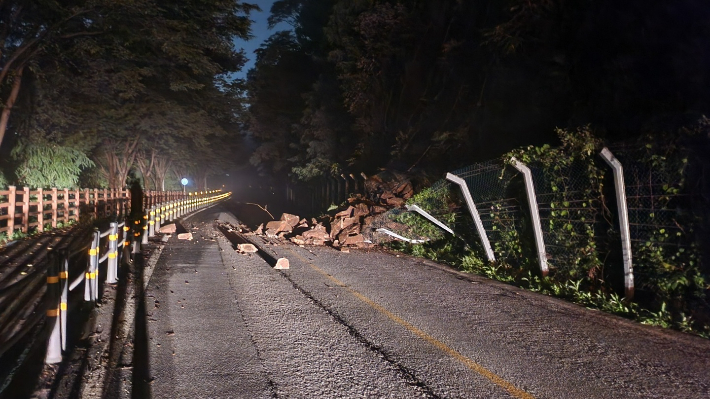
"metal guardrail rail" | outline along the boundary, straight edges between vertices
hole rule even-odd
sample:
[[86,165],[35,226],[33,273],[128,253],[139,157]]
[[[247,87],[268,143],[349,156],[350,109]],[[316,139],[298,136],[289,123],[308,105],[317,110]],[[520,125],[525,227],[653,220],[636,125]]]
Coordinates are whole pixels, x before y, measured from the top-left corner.
[[[100,303],[100,277],[107,284],[114,284],[118,282],[120,266],[130,262],[130,253],[138,254],[143,246],[148,243],[148,238],[158,233],[163,222],[170,222],[228,197],[232,194],[217,190],[190,194],[184,199],[179,199],[156,204],[145,210],[142,220],[112,221],[106,230],[93,229],[87,238],[78,237],[80,243],[72,248],[48,248],[46,273],[37,273],[36,277],[23,279],[0,292],[0,298],[10,305],[0,311],[0,358],[34,331],[34,337],[26,345],[38,345],[46,336],[47,347],[45,362],[49,364],[62,362],[67,346],[68,313],[73,310],[69,292],[83,288],[83,302]],[[86,265],[82,268],[71,267],[85,261],[82,253],[87,255]],[[10,382],[0,380],[0,394]],[[45,333],[37,334],[37,328],[44,321]],[[103,263],[107,266],[105,276],[99,274],[100,267]],[[17,369],[25,360],[21,355],[13,369]]]

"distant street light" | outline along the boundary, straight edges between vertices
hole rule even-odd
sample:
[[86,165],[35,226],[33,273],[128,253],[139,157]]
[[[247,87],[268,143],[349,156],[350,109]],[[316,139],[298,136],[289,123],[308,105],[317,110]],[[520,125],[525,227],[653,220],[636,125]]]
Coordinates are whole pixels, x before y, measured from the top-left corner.
[[188,179],[186,178],[182,178],[181,181],[180,181],[183,186],[183,192],[184,194],[186,190],[185,187],[188,183]]

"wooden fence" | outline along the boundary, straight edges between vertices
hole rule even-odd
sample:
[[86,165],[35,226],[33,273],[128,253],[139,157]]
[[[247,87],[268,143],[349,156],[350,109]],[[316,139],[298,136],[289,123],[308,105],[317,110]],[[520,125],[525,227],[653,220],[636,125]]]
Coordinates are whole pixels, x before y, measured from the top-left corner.
[[[7,237],[11,237],[16,230],[26,233],[36,230],[42,233],[48,227],[56,228],[59,223],[66,223],[70,221],[78,221],[80,217],[87,217],[100,218],[115,215],[122,217],[128,214],[130,209],[130,191],[126,190],[106,189],[40,189],[32,190],[28,187],[20,188],[9,186],[7,190],[0,190],[0,233],[5,233]],[[181,199],[189,195],[180,191],[155,191],[149,190],[144,192],[143,204],[146,209],[162,202]]]

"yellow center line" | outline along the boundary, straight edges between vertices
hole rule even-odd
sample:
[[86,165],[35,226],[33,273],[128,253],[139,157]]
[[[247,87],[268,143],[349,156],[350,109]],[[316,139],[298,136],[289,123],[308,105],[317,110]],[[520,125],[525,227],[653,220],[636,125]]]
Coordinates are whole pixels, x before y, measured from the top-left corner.
[[354,290],[322,269],[307,260],[300,255],[289,248],[289,251],[302,261],[337,285],[346,289],[356,297],[374,309],[383,314],[396,323],[404,327],[409,331],[419,337],[428,342],[443,352],[459,361],[473,371],[479,374],[507,391],[514,397],[520,399],[535,399],[531,394],[514,386],[513,384],[460,353],[412,324],[401,318],[362,294]]

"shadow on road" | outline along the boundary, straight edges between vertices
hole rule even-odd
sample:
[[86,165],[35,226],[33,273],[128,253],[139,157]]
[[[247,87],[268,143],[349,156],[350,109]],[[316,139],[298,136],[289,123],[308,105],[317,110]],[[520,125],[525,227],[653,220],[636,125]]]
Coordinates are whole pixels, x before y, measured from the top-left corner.
[[152,379],[150,375],[150,369],[147,322],[147,315],[145,301],[144,278],[144,256],[138,256],[136,265],[135,292],[136,307],[133,361],[132,388],[131,398],[135,399],[148,398],[152,397],[150,385]]

